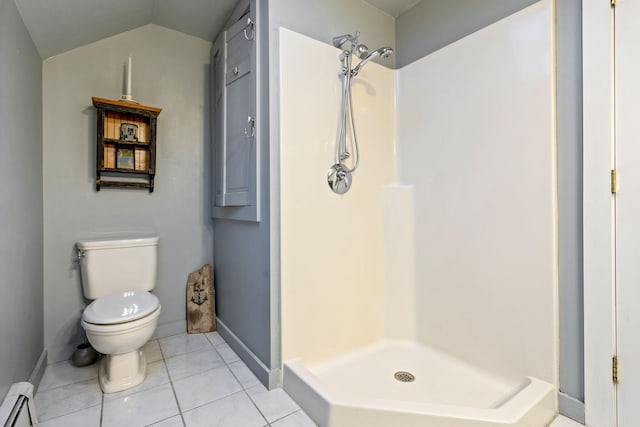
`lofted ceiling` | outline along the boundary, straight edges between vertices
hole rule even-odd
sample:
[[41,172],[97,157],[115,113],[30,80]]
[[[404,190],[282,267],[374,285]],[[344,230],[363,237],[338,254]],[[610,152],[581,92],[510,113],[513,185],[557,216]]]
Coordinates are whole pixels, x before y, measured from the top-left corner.
[[15,0],[16,5],[41,57],[45,59],[72,49],[151,23],[169,28],[211,41],[218,34],[238,0]]
[[[45,59],[84,45],[151,23],[159,25],[211,41],[218,34],[238,0],[14,0],[24,22],[42,58]],[[396,18],[421,0],[363,0]]]
[[364,1],[385,12],[396,18],[400,15],[408,10],[420,2],[422,0],[364,0]]

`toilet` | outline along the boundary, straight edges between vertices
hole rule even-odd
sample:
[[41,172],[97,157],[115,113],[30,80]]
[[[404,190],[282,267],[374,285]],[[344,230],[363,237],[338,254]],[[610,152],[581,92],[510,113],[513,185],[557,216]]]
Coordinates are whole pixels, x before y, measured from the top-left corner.
[[113,393],[133,387],[143,382],[146,374],[146,359],[141,348],[151,337],[156,327],[161,308],[158,298],[150,292],[156,285],[158,236],[125,239],[80,241],[77,244],[83,291],[86,298],[93,301],[83,311],[81,324],[86,332],[88,341],[97,351],[105,355],[101,362],[99,373],[99,382],[103,393]]

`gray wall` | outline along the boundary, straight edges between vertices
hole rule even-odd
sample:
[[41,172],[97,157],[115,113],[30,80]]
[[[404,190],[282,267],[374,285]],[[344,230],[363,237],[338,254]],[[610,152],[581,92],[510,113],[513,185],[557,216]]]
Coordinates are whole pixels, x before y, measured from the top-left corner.
[[13,382],[28,380],[43,349],[43,278],[42,261],[43,257],[42,180],[42,62],[15,6],[13,0],[0,0],[0,242],[0,402]]
[[[556,2],[557,36],[557,108],[559,243],[560,329],[560,411],[575,419],[584,420],[584,386],[582,237],[582,83],[581,0],[563,0]],[[403,66],[424,56],[533,3],[538,0],[516,0],[507,2],[500,0],[424,0],[397,18],[396,25],[398,66]]]
[[[270,260],[269,239],[269,226],[270,222],[269,201],[268,118],[263,107],[257,120],[258,128],[257,137],[260,138],[259,162],[260,176],[260,187],[258,196],[260,200],[260,222],[219,219],[214,219],[214,246],[215,262],[214,269],[218,317],[267,368],[272,368],[270,331],[271,323],[269,267]],[[268,20],[266,2],[261,1],[257,6],[257,28],[261,30],[259,37],[260,48],[264,50],[267,46],[267,26],[260,24]],[[248,2],[243,0],[235,10],[230,23],[236,22]],[[268,71],[263,60],[259,73],[265,80],[268,76]],[[265,372],[256,372],[261,379],[266,383]],[[224,212],[243,208],[224,208]],[[250,363],[251,369],[256,366]],[[265,99],[264,92],[261,99]]]
[[[277,42],[277,28],[283,27],[323,42],[330,44],[332,37],[348,33],[352,34],[358,29],[361,33],[360,40],[372,49],[384,46],[396,47],[396,34],[394,18],[369,4],[361,0],[311,0],[307,1],[291,0],[273,0],[269,2],[271,49]],[[395,55],[385,60],[379,62],[388,66],[394,66],[396,62]],[[278,64],[272,62],[271,69]]]
[[396,41],[398,46],[397,59],[397,66],[401,67],[414,61],[451,43],[519,10],[538,1],[538,0],[433,0],[424,0],[398,17],[396,21]]
[[560,411],[566,415],[579,421],[584,421],[584,306],[583,293],[582,162],[582,13],[581,0],[564,0],[556,2],[557,37],[557,115],[559,231],[560,363]]
[[[78,319],[85,305],[74,255],[74,243],[79,239],[121,231],[152,231],[160,236],[158,280],[155,292],[162,305],[157,336],[186,332],[185,293],[187,274],[205,263],[212,263],[213,235],[210,217],[209,158],[209,121],[208,86],[210,42],[154,25],[147,25],[56,56],[45,61],[43,82],[44,128],[44,244],[45,342],[52,362],[68,358],[74,345],[84,338]],[[144,190],[106,189],[95,192],[95,110],[91,104],[91,96],[115,99],[121,95],[123,68],[129,54],[133,57],[133,98],[144,104],[163,108],[158,120],[157,155],[155,189],[153,193]]]

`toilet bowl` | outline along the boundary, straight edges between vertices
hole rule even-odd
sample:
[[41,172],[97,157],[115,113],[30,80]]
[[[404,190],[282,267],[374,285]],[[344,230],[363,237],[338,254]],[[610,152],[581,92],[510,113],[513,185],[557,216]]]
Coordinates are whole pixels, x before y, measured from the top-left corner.
[[88,340],[94,348],[105,356],[101,362],[99,374],[99,383],[104,393],[113,393],[133,387],[143,382],[146,374],[146,358],[140,348],[147,342],[154,332],[161,309],[158,299],[151,293],[145,291],[127,292],[103,297],[95,300],[84,310],[81,323],[86,332]]
[[98,378],[103,393],[112,393],[128,389],[143,382],[146,374],[146,359],[141,349],[154,333],[161,309],[158,298],[150,292],[156,285],[157,253],[158,237],[146,237],[142,238],[77,242],[78,258],[80,262],[84,296],[93,300],[83,311],[81,325],[85,330],[89,343],[99,352],[105,355],[101,362]]

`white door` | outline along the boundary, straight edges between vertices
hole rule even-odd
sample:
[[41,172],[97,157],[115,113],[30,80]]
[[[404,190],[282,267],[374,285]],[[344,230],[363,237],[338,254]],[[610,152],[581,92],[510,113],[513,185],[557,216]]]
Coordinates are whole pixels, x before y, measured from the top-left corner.
[[618,0],[615,9],[615,143],[615,167],[617,171],[618,190],[615,196],[615,266],[616,288],[616,348],[619,370],[619,381],[617,385],[617,407],[618,427],[640,427],[640,0]]

